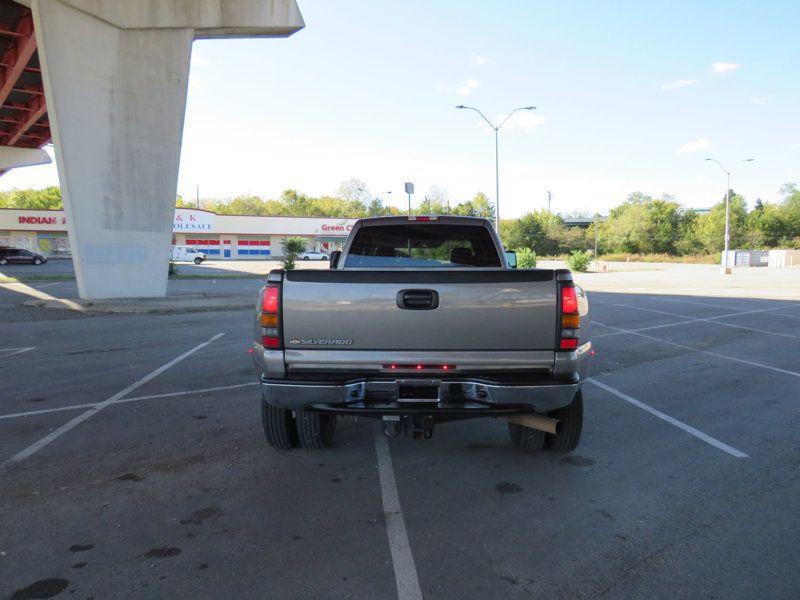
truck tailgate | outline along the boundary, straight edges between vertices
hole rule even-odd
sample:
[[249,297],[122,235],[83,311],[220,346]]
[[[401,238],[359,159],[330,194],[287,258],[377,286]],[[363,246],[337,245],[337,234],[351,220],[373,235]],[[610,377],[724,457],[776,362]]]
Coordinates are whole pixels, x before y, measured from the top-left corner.
[[448,270],[406,271],[289,270],[283,278],[282,322],[284,343],[287,350],[397,351],[554,351],[557,335],[557,286],[554,270]]

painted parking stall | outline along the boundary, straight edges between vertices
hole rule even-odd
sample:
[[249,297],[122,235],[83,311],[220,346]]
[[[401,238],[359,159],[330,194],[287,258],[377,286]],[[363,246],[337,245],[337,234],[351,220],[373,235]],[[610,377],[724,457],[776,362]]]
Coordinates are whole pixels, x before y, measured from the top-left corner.
[[[505,425],[490,419],[444,424],[429,441],[385,440],[372,422],[339,421],[335,448],[325,452],[274,452],[264,443],[258,408],[258,387],[246,348],[250,333],[250,310],[170,315],[111,315],[86,319],[6,322],[0,367],[6,393],[0,400],[0,486],[2,545],[0,596],[7,597],[42,581],[64,580],[64,595],[114,597],[123,579],[131,596],[229,596],[410,598],[657,597],[701,594],[707,589],[722,598],[750,598],[755,584],[763,597],[792,598],[800,583],[792,558],[798,530],[794,500],[800,492],[796,470],[796,366],[800,361],[800,302],[668,295],[655,297],[589,292],[598,356],[591,382],[585,386],[586,427],[580,447],[569,455],[517,453],[510,445]],[[49,441],[19,461],[7,461],[46,437]],[[229,556],[237,555],[236,576],[232,577]],[[303,577],[285,564],[303,564]],[[72,427],[64,427],[91,410],[91,415]],[[127,331],[125,339],[115,339],[109,331]],[[191,282],[192,291],[209,282]]]

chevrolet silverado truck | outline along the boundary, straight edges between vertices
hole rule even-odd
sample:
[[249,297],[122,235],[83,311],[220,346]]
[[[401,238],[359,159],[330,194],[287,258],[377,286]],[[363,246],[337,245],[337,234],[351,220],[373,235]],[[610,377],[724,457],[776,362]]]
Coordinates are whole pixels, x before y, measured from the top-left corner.
[[578,446],[583,422],[582,384],[588,376],[591,351],[588,300],[567,269],[517,269],[514,252],[506,253],[491,223],[481,218],[444,216],[367,218],[356,222],[341,252],[331,253],[329,270],[273,270],[259,293],[255,311],[252,353],[261,384],[263,429],[268,443],[275,448],[321,448],[332,445],[337,419],[343,415],[381,419],[385,435],[430,438],[437,423],[480,417],[492,417],[506,420],[513,445],[527,453],[547,448],[566,453]]

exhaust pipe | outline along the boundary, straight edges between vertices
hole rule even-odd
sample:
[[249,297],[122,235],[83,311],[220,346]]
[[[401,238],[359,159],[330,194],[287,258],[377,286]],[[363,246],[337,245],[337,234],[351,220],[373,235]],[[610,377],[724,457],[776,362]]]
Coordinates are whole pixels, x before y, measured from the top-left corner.
[[521,415],[516,415],[508,417],[501,417],[502,420],[519,425],[553,434],[558,434],[561,428],[560,420],[545,416],[536,414],[525,414]]

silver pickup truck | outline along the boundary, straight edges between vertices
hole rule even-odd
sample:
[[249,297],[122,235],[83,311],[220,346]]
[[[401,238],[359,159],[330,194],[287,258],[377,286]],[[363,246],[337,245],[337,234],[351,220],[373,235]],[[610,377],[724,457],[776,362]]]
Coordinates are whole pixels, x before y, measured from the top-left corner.
[[490,222],[480,218],[411,216],[363,219],[355,224],[342,251],[332,253],[329,270],[272,270],[256,304],[252,354],[261,380],[263,427],[268,444],[278,448],[321,448],[332,444],[337,417],[347,415],[381,419],[386,436],[431,437],[435,423],[479,417],[506,419],[513,444],[527,453],[547,447],[567,453],[579,443],[583,417],[581,386],[588,375],[591,350],[587,297],[565,269],[516,269],[515,254],[505,252]]

